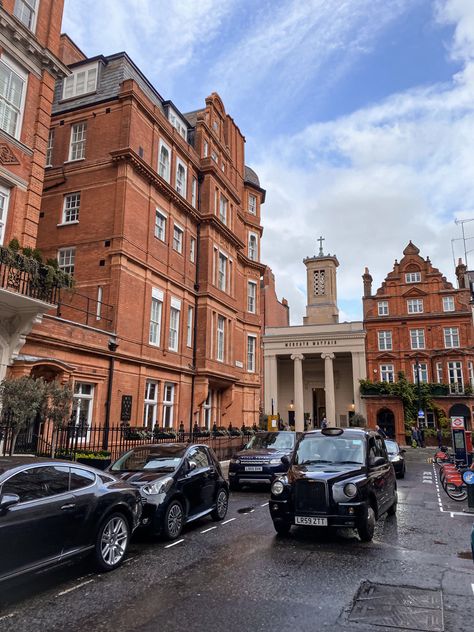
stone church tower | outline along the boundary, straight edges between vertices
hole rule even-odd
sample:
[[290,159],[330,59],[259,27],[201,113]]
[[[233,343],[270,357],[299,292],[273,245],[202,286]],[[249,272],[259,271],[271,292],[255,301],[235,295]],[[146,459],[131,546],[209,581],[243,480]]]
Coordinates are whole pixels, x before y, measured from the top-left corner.
[[306,315],[303,319],[304,325],[323,324],[334,324],[339,322],[339,311],[337,305],[337,287],[336,270],[339,265],[336,255],[323,254],[322,241],[322,237],[318,240],[320,244],[318,256],[308,257],[303,260],[307,270],[307,298]]

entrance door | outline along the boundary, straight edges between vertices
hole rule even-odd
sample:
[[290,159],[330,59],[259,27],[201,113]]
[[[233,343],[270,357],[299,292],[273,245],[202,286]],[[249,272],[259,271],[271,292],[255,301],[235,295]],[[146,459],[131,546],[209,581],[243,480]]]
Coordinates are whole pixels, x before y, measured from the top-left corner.
[[326,416],[325,397],[325,393],[323,388],[314,388],[312,392],[313,394],[313,412],[314,428],[320,428],[322,419]]
[[377,414],[377,423],[387,436],[386,438],[395,439],[395,418],[393,412],[389,409],[381,409]]

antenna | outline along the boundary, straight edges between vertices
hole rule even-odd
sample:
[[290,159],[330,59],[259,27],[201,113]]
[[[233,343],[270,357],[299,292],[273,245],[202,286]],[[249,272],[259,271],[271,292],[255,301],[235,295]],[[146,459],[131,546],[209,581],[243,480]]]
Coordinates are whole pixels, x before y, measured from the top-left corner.
[[464,248],[464,252],[465,258],[464,262],[468,270],[467,252],[466,245],[466,240],[464,228],[464,224],[470,222],[474,221],[474,217],[469,219],[457,219],[455,220],[455,224],[457,225],[461,224],[462,232],[462,237]]

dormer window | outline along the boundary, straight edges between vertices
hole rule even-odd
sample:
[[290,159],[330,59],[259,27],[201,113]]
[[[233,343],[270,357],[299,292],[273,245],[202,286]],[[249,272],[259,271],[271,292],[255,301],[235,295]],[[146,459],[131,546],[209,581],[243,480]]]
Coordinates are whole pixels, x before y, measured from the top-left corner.
[[168,182],[170,181],[170,148],[161,141],[160,143],[159,156],[158,172],[160,176]]
[[73,98],[95,92],[97,88],[98,68],[98,61],[96,63],[78,67],[78,68],[72,70],[72,74],[64,79],[63,84],[63,90],[62,99],[64,100]]
[[187,141],[187,126],[183,120],[169,107],[168,114],[168,119],[172,125],[180,134]]
[[417,283],[421,282],[421,273],[419,272],[409,272],[405,274],[406,283]]

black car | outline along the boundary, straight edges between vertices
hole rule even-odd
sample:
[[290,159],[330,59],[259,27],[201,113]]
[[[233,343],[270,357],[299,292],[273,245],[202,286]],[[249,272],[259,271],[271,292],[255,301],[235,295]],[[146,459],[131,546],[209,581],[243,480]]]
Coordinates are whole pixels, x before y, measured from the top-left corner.
[[209,514],[216,521],[223,520],[227,514],[229,490],[218,460],[213,450],[204,445],[189,445],[168,443],[156,445],[143,445],[135,448],[121,456],[108,470],[122,480],[139,488],[145,503],[142,521],[142,525],[151,529],[155,535],[161,534],[168,539],[174,539],[179,536],[184,525]]
[[124,559],[132,532],[138,526],[142,509],[141,497],[136,490],[109,475],[79,464],[55,460],[27,457],[0,457],[0,582],[34,570],[39,570],[77,556],[93,552],[99,570],[106,571],[116,568]]
[[356,528],[362,541],[370,541],[373,537],[376,520],[384,513],[395,514],[397,507],[397,493],[395,473],[387,453],[383,439],[373,431],[361,429],[328,428],[305,433],[299,440],[287,474],[274,481],[271,488],[270,512],[276,531],[283,535],[288,534],[292,525],[343,527]]
[[397,478],[404,479],[406,471],[406,467],[404,455],[406,450],[400,447],[398,443],[392,440],[385,439],[385,443],[390,461],[392,462]]
[[271,483],[275,477],[287,471],[289,464],[281,462],[283,457],[291,458],[297,439],[301,434],[290,431],[283,431],[279,432],[257,432],[245,447],[233,456],[229,464],[229,479],[230,489],[236,491],[244,484],[265,483]]

